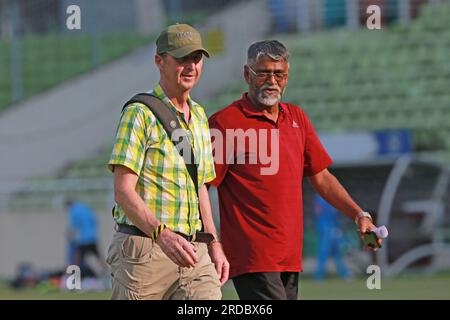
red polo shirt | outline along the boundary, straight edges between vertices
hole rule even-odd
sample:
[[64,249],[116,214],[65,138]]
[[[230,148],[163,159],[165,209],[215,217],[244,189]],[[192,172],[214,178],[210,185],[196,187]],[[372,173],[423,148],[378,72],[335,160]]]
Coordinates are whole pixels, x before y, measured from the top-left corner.
[[[211,130],[215,160],[216,179],[210,183],[218,188],[221,223],[221,237],[225,253],[230,263],[230,277],[252,272],[301,272],[302,268],[303,212],[302,203],[302,176],[312,176],[328,167],[332,162],[319,140],[304,111],[298,107],[287,103],[280,103],[279,117],[276,123],[255,108],[245,94],[241,98],[210,117],[209,122]],[[247,139],[245,144],[236,137],[245,132],[247,137],[253,136],[253,144]],[[217,133],[221,133],[225,140],[219,143]]]

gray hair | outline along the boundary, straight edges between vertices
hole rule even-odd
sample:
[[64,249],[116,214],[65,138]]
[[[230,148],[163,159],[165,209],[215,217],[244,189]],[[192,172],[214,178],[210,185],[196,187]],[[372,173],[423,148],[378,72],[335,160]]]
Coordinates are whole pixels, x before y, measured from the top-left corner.
[[248,48],[247,59],[247,65],[253,65],[258,61],[261,56],[266,56],[276,61],[285,60],[283,61],[288,61],[289,57],[289,53],[284,45],[280,42],[276,40],[265,40],[263,41],[255,42]]

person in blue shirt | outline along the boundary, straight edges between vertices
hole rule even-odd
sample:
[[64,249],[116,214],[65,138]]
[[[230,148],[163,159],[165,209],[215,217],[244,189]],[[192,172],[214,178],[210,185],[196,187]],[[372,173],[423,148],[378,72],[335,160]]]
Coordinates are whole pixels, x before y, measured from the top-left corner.
[[64,202],[68,212],[68,239],[69,237],[68,259],[70,264],[78,265],[82,271],[89,272],[91,270],[86,263],[86,258],[88,255],[92,255],[97,258],[102,268],[106,271],[106,265],[102,256],[99,251],[97,243],[98,241],[98,226],[96,217],[92,209],[87,205],[69,198]]
[[327,261],[329,257],[333,257],[334,259],[337,271],[340,277],[344,279],[349,279],[350,275],[349,271],[342,258],[341,249],[341,243],[343,235],[339,220],[339,211],[332,206],[325,200],[316,193],[314,202],[315,222],[317,231],[319,236],[319,240],[317,262],[317,267],[315,275],[315,279],[319,281],[325,278]]

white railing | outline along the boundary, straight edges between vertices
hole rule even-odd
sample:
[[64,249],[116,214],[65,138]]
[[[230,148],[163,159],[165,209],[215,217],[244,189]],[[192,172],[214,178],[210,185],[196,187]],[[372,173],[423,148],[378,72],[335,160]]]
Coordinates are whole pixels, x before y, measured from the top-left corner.
[[445,231],[443,224],[445,213],[445,196],[448,191],[450,176],[450,168],[446,165],[439,165],[435,162],[431,162],[424,157],[407,155],[399,158],[394,165],[384,188],[380,202],[377,219],[377,224],[389,226],[391,218],[393,205],[395,197],[400,191],[400,185],[408,170],[413,163],[422,163],[437,167],[440,171],[435,183],[429,199],[418,201],[416,200],[403,202],[402,211],[406,214],[420,212],[424,213],[419,230],[392,230],[391,234],[393,233],[426,234],[430,235],[431,241],[427,244],[423,244],[408,250],[391,262],[388,261],[390,245],[389,236],[383,243],[383,248],[377,252],[376,259],[377,263],[382,269],[387,276],[395,276],[405,269],[413,263],[425,257],[432,257],[431,263],[428,267],[428,272],[434,272],[438,271],[436,260],[440,254],[450,255],[450,243],[445,242],[445,237],[441,236]]

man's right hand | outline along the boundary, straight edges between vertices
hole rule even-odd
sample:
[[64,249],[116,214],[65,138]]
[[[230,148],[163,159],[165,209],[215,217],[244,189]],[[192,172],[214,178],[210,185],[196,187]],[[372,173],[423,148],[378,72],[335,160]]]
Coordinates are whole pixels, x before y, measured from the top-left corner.
[[179,235],[166,228],[159,235],[156,240],[156,242],[161,248],[164,253],[176,264],[181,267],[193,267],[198,261],[198,257],[196,253],[197,250],[195,246]]

